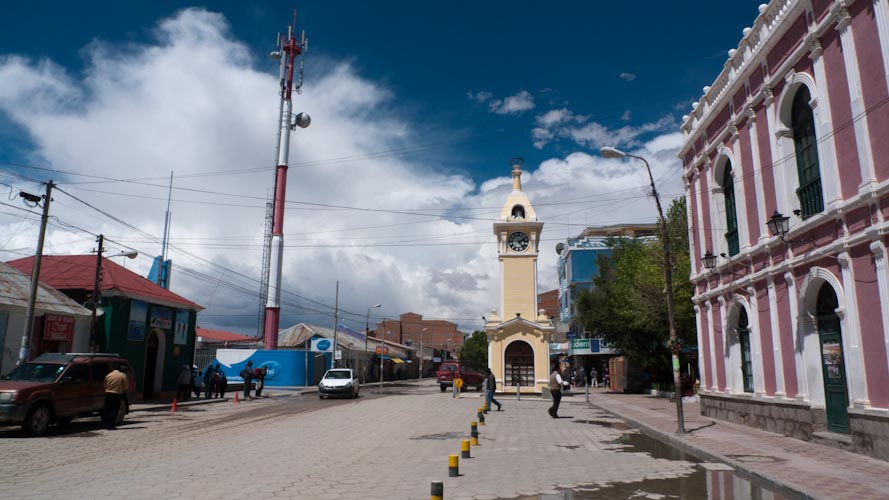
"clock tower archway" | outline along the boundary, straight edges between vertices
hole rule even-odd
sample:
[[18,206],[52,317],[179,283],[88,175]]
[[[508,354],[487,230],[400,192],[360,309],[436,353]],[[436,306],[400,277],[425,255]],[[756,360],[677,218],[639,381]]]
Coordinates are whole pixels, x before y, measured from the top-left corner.
[[554,329],[549,319],[538,310],[537,297],[537,262],[540,238],[543,226],[521,185],[522,167],[516,162],[512,167],[513,188],[493,226],[497,244],[500,273],[500,299],[499,308],[492,311],[487,318],[485,330],[488,341],[489,366],[497,379],[497,391],[511,393],[539,393],[547,389],[549,372],[549,345]]

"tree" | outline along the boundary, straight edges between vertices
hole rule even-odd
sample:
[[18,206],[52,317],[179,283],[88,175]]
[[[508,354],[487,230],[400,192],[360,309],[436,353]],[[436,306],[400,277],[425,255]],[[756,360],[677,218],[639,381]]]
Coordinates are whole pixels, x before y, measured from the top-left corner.
[[475,330],[469,338],[464,341],[463,345],[459,350],[459,360],[464,364],[479,371],[481,371],[488,367],[488,344],[486,334],[482,331]]
[[[664,290],[663,251],[661,240],[625,239],[613,239],[608,243],[612,250],[610,255],[600,255],[598,265],[600,273],[594,280],[594,288],[580,291],[575,301],[577,319],[585,329],[617,351],[644,366],[656,367],[664,373],[669,372],[669,323]],[[690,267],[685,197],[674,200],[667,213],[667,239],[670,246],[674,278],[673,290],[677,335],[683,346],[693,345],[696,337],[693,307],[690,301],[693,291],[689,278]]]

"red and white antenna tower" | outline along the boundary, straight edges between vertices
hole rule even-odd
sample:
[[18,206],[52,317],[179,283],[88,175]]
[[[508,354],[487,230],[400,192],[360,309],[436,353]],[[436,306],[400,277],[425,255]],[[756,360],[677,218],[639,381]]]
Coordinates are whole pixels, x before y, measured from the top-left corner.
[[273,204],[271,246],[271,268],[272,272],[267,285],[267,298],[264,316],[264,349],[276,350],[279,330],[283,248],[283,226],[290,137],[290,133],[297,126],[304,128],[310,125],[311,120],[308,114],[304,113],[293,114],[291,97],[294,90],[301,94],[302,76],[302,60],[300,60],[299,80],[295,89],[293,80],[296,57],[307,51],[307,42],[304,31],[298,41],[294,33],[296,17],[294,13],[294,25],[288,27],[288,33],[286,39],[279,37],[277,50],[271,53],[272,58],[280,60],[280,96],[277,159]]

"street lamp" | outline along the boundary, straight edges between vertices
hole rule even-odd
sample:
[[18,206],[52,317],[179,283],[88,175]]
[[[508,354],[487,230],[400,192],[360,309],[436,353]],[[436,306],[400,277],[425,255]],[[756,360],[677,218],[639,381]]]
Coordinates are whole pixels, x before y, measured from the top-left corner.
[[[95,272],[93,293],[91,297],[91,323],[89,345],[90,352],[94,352],[97,347],[97,334],[98,328],[97,309],[101,303],[102,262],[104,249],[104,234],[99,234],[97,238],[97,247],[96,251],[97,255]],[[117,254],[109,256],[109,258],[114,257],[124,256],[130,259],[134,259],[138,256],[138,252],[134,250],[122,251]]]
[[674,316],[674,300],[673,296],[671,256],[666,222],[649,164],[644,158],[627,153],[611,147],[602,147],[599,152],[603,157],[612,159],[629,157],[640,160],[644,163],[649,176],[652,194],[656,202],[661,228],[661,235],[664,257],[664,273],[668,314],[671,353],[677,416],[677,433],[685,433],[680,374],[679,353],[680,347],[678,342]]
[[[369,325],[369,316],[370,310],[376,308],[380,308],[382,304],[376,304],[371,306],[367,309],[366,322],[365,348],[365,362],[369,361],[368,360],[368,353],[367,355],[368,347]],[[363,373],[363,378],[366,382],[366,375],[367,369],[363,370],[364,374]]]
[[420,349],[419,370],[418,379],[421,379],[423,374],[423,360],[424,356],[423,349],[423,337],[424,333],[429,329],[427,328],[422,328],[420,336]]

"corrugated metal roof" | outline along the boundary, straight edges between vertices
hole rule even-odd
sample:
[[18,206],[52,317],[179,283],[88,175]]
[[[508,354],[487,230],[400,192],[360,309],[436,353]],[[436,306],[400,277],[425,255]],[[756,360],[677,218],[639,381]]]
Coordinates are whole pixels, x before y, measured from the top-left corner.
[[[0,303],[25,310],[30,296],[31,277],[4,263],[0,262]],[[35,311],[40,311],[58,314],[81,316],[91,316],[91,310],[83,307],[57,290],[40,282],[35,304]]]
[[[130,298],[167,306],[185,308],[200,311],[202,307],[166,289],[108,259],[102,258],[102,280],[100,288],[104,295],[119,295]],[[40,276],[40,281],[60,290],[92,290],[94,286],[96,267],[96,257],[92,255],[45,255],[42,261]],[[8,262],[9,265],[21,271],[30,273],[33,264],[34,256]]]
[[196,330],[196,336],[201,338],[202,341],[207,342],[256,342],[262,340],[257,338],[226,331],[214,330],[198,327]]
[[[327,338],[333,339],[333,330],[334,329],[301,323],[280,331],[278,337],[278,347],[300,347],[309,339],[316,335]],[[413,349],[398,343],[386,341],[384,342],[379,339],[372,337],[368,337],[367,342],[367,348],[372,354],[378,345],[385,345],[389,347],[389,356],[407,357],[408,351]],[[365,346],[364,341],[359,341],[348,335],[337,335],[337,342],[340,346],[355,350],[363,350]]]

